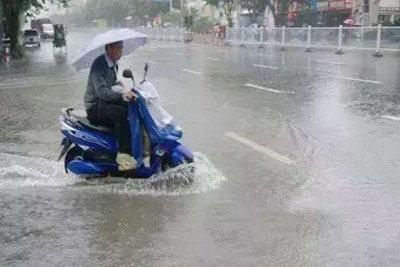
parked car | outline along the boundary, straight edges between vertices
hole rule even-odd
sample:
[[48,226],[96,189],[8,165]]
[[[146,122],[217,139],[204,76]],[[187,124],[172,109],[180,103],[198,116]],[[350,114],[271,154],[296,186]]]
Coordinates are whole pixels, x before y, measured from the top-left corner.
[[46,18],[41,18],[37,19],[32,19],[31,22],[30,26],[31,29],[35,29],[39,31],[40,34],[42,31],[42,25],[45,24],[51,24],[51,23],[50,19]]
[[43,39],[53,39],[54,35],[54,28],[53,24],[43,24],[42,27],[42,32],[41,34]]
[[23,34],[23,45],[26,47],[40,47],[41,45],[40,41],[41,41],[40,35],[38,30],[34,29],[28,29],[30,30],[25,30]]

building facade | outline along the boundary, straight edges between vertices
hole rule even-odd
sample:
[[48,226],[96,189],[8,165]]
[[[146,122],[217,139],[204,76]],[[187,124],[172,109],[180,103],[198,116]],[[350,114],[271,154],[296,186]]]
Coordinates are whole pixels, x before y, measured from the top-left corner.
[[317,2],[317,11],[319,14],[319,20],[323,26],[328,26],[335,27],[341,25],[345,19],[352,17],[353,6],[353,0],[322,0]]
[[397,22],[398,23],[400,24],[400,0],[383,0],[379,2],[378,17],[378,22],[381,23],[385,23],[389,22],[393,24]]

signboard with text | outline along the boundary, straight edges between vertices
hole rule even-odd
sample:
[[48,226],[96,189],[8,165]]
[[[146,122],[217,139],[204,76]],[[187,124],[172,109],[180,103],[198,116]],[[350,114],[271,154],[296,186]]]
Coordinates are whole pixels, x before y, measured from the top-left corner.
[[353,1],[351,0],[330,0],[326,1],[321,1],[317,2],[317,10],[320,11],[332,11],[351,10],[353,7]]

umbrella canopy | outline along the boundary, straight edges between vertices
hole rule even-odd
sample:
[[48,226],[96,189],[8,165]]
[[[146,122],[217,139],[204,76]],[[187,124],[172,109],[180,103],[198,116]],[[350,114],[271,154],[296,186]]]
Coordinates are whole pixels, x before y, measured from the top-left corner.
[[123,55],[127,55],[132,53],[134,51],[139,47],[144,45],[147,40],[147,36],[138,32],[128,29],[120,29],[116,30],[112,30],[96,35],[86,47],[82,51],[78,57],[74,60],[72,64],[78,71],[83,69],[90,68],[94,60],[99,56],[105,53],[105,45],[116,42],[121,41],[123,42]]

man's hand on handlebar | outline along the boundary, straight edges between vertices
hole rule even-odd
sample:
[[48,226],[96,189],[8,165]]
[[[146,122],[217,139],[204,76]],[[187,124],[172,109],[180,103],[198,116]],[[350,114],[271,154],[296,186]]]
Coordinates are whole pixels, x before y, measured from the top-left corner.
[[124,91],[122,96],[123,100],[129,102],[127,101],[132,101],[132,102],[136,100],[137,99],[137,95],[135,94],[130,90],[125,90],[127,91]]

